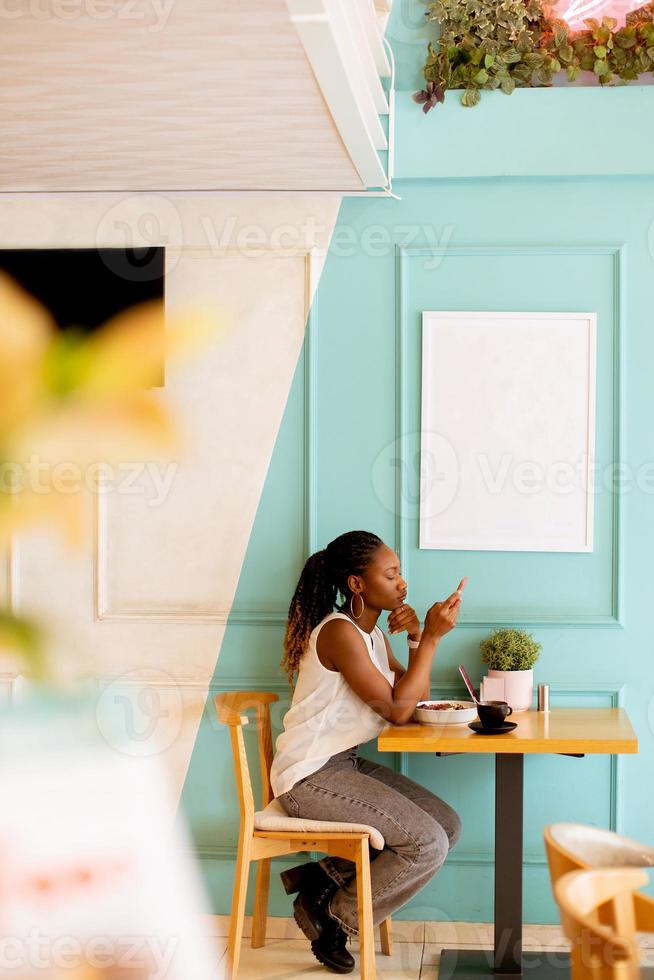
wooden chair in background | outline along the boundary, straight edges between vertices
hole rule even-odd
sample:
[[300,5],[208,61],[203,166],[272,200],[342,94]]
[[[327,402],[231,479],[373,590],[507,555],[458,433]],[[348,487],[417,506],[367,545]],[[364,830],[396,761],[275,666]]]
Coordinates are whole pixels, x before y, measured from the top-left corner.
[[[613,867],[654,867],[654,848],[632,840],[609,830],[572,823],[558,823],[545,827],[544,838],[553,891],[562,875],[574,871]],[[634,910],[637,932],[654,932],[654,899],[637,892],[634,897]],[[600,908],[599,920],[604,922],[604,910]],[[653,977],[654,971],[647,970],[648,975]]]
[[[273,800],[270,782],[272,747],[270,704],[279,699],[274,692],[241,691],[218,694],[214,700],[218,720],[229,727],[240,810],[240,825],[227,953],[229,980],[235,980],[239,964],[250,863],[256,860],[257,868],[252,927],[251,947],[258,948],[265,946],[271,857],[314,851],[349,859],[355,863],[358,901],[359,949],[360,976],[365,980],[374,980],[376,973],[370,873],[369,842],[377,831],[354,824],[331,824],[336,829],[328,831],[329,823],[292,818],[285,814],[280,804]],[[256,710],[258,750],[262,792],[262,811],[256,811],[242,728],[250,721],[245,713],[250,709]],[[380,925],[381,949],[386,956],[392,953],[391,921],[389,917]],[[258,829],[257,825],[275,826],[281,829]]]
[[[648,874],[640,868],[611,868],[569,872],[558,878],[553,890],[560,913],[564,931],[571,944],[571,968],[572,980],[638,980],[640,975],[634,899],[634,890],[648,883]],[[600,924],[598,911],[602,907],[604,921]]]

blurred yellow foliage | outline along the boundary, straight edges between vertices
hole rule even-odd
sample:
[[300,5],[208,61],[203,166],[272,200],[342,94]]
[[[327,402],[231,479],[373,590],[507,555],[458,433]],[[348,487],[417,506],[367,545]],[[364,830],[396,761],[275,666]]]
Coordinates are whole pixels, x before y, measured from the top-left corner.
[[[181,440],[162,391],[152,387],[162,383],[165,366],[203,345],[218,329],[217,318],[203,310],[189,311],[164,324],[163,303],[149,302],[132,308],[113,318],[92,334],[59,330],[48,311],[4,273],[0,272],[0,548],[7,545],[12,535],[36,523],[58,528],[71,543],[81,543],[83,532],[84,471],[94,464],[174,457],[181,448]],[[77,491],[61,490],[62,466],[69,475],[80,474]],[[5,616],[0,643],[11,637],[25,637],[24,630],[11,628],[11,617]]]
[[[60,332],[46,309],[5,274],[0,272],[0,543],[21,528],[42,520],[59,525],[69,537],[79,537],[79,507],[69,494],[59,493],[51,483],[54,467],[62,462],[88,468],[92,463],[174,456],[180,447],[180,437],[161,392],[150,387],[161,382],[164,365],[204,343],[216,329],[216,320],[205,312],[189,312],[164,328],[162,303],[150,302],[133,308],[108,321],[96,333],[85,335],[72,331]],[[39,461],[38,488],[29,477],[34,461]]]

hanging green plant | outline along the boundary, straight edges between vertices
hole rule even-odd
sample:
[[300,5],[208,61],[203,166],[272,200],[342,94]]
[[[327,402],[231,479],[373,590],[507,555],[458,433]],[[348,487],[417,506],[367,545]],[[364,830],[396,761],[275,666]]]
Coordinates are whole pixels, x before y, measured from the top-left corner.
[[557,72],[565,70],[568,82],[575,82],[583,70],[594,73],[601,85],[607,85],[619,81],[626,83],[654,70],[654,1],[628,14],[624,27],[618,28],[615,18],[585,19],[586,29],[575,31],[540,0],[455,0],[430,0],[426,16],[440,25],[440,35],[435,45],[429,42],[427,60],[423,70],[427,85],[412,97],[426,113],[445,98],[447,89],[463,89],[462,105],[472,107],[480,101],[481,91],[499,89],[510,95],[516,87],[550,86]]

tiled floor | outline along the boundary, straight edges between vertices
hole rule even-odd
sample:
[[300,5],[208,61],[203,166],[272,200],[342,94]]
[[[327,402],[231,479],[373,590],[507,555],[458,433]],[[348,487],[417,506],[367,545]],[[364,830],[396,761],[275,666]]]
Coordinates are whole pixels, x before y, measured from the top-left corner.
[[[393,922],[394,950],[392,957],[382,956],[378,940],[376,965],[378,980],[435,980],[440,953],[443,948],[491,948],[492,926],[482,923],[397,921]],[[251,921],[248,916],[245,925],[238,980],[325,980],[332,974],[313,958],[308,942],[299,932],[292,919],[269,918],[268,939],[264,948],[253,950],[249,944]],[[565,949],[565,942],[558,926],[525,926],[524,949],[552,956]],[[213,937],[219,960],[217,979],[222,980],[225,975],[228,916],[207,916],[204,923],[205,933]],[[643,950],[642,965],[654,966],[654,938],[649,934],[640,937]],[[355,941],[349,948],[358,960],[358,945]],[[352,976],[358,977],[358,963]]]
[[[435,979],[441,948],[490,948],[491,928],[488,924],[462,923],[411,922],[398,920],[393,923],[394,939],[394,951],[391,957],[382,956],[378,940],[376,963],[378,980],[430,980]],[[308,941],[304,937],[297,938],[297,928],[291,919],[269,919],[268,939],[265,947],[254,950],[249,945],[250,923],[247,919],[238,975],[238,980],[318,980],[332,975],[312,956]],[[525,929],[525,949],[552,953],[565,948],[559,928],[547,926],[532,926]],[[214,917],[211,929],[222,955],[218,975],[223,976],[226,963],[226,917]],[[355,941],[349,948],[358,959],[358,945]],[[359,974],[355,966],[354,977]]]

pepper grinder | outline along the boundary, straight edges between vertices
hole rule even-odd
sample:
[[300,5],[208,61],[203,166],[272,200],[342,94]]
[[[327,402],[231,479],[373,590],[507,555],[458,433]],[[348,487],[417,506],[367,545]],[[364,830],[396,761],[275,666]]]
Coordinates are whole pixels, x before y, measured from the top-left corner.
[[550,689],[549,684],[539,683],[538,687],[537,706],[538,711],[543,712],[550,712]]

